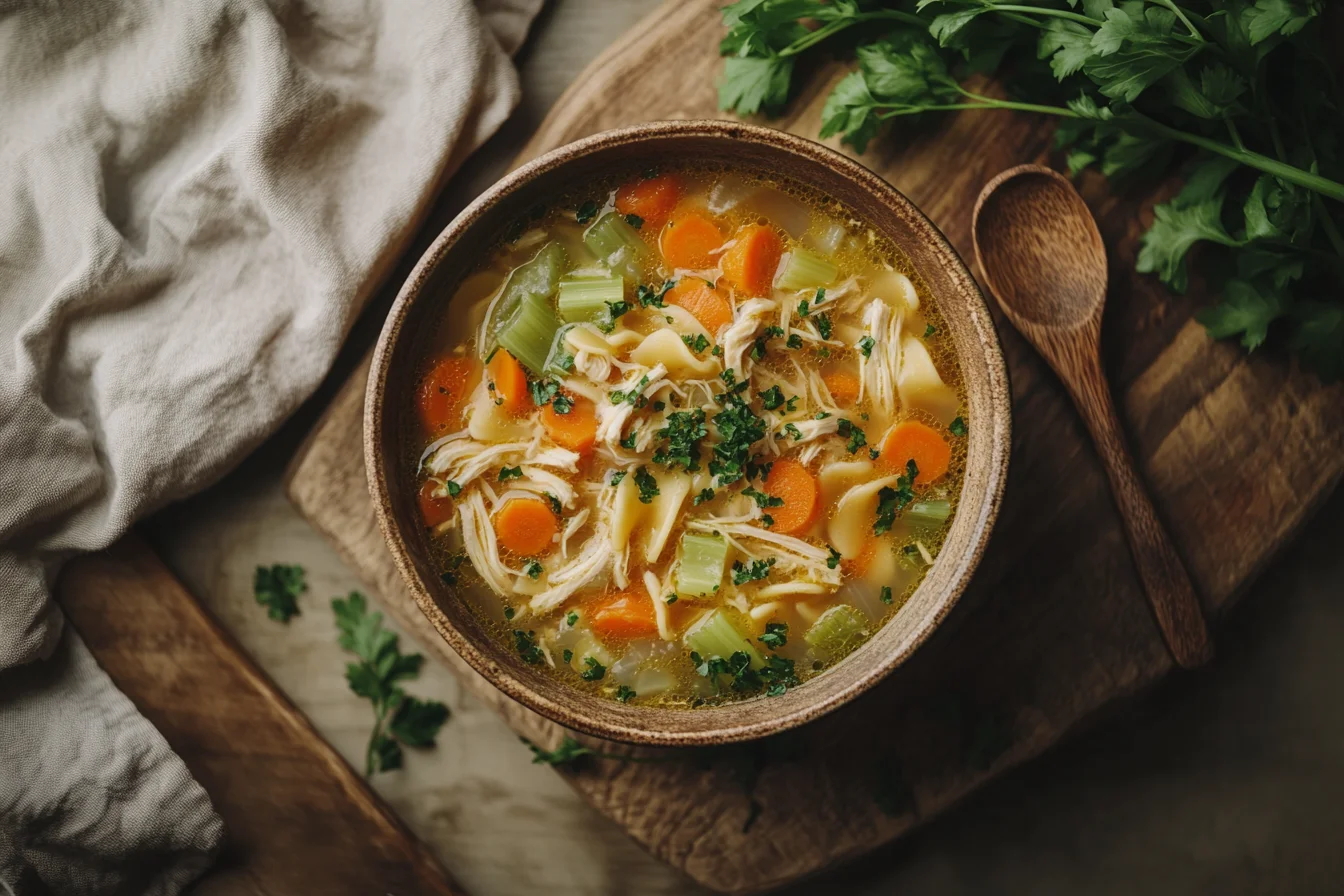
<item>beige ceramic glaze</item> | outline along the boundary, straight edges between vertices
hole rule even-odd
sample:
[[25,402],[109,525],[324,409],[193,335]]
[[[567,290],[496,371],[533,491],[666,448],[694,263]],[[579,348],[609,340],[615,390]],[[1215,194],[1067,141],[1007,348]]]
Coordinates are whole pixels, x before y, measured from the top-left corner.
[[[605,132],[559,148],[514,171],[481,196],[439,235],[404,283],[380,336],[367,388],[364,428],[365,458],[377,516],[392,555],[417,604],[449,644],[476,670],[515,700],[569,728],[613,740],[662,745],[706,745],[746,740],[780,732],[812,720],[856,697],[904,662],[940,623],[960,596],[981,556],[1001,501],[1011,444],[1010,389],[998,340],[983,298],[967,268],[944,237],[907,198],[861,165],[817,143],[767,128],[722,121],[658,122]],[[513,222],[578,182],[602,177],[615,166],[688,160],[721,162],[773,172],[810,185],[848,206],[908,254],[951,333],[968,395],[968,465],[961,498],[943,549],[922,583],[894,618],[849,657],[780,697],[756,697],[727,705],[690,710],[626,705],[579,690],[522,662],[517,653],[492,637],[474,613],[438,576],[418,514],[414,472],[406,467],[407,450],[400,442],[412,407],[421,334],[432,330],[457,282],[475,267]]]

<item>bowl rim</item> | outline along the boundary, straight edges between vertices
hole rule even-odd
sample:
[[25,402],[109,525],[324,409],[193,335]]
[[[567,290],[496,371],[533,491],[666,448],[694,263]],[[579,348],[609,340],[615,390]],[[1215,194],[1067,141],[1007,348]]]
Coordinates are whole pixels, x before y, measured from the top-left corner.
[[[366,386],[362,434],[367,478],[378,524],[402,580],[422,613],[451,647],[490,684],[524,706],[569,729],[613,741],[654,746],[700,746],[747,741],[793,729],[851,702],[897,669],[935,632],[964,592],[984,552],[1004,496],[1012,438],[1011,388],[1002,348],[984,296],[964,260],[939,228],[909,199],[877,173],[830,147],[787,132],[732,120],[694,119],[649,122],[607,130],[564,144],[513,169],[480,194],[435,237],[403,281],[376,343]],[[913,627],[911,634],[843,689],[779,715],[742,724],[726,716],[721,727],[692,730],[655,729],[591,718],[542,695],[476,648],[443,612],[417,573],[405,538],[393,514],[390,480],[395,464],[378,448],[384,423],[383,394],[404,320],[443,256],[491,208],[537,176],[601,149],[667,138],[705,138],[764,145],[822,165],[874,194],[875,199],[925,235],[950,263],[946,272],[967,299],[967,317],[983,349],[992,424],[982,505],[971,536],[944,588],[943,599]],[[734,706],[730,703],[711,709],[688,709],[683,712],[712,712]]]

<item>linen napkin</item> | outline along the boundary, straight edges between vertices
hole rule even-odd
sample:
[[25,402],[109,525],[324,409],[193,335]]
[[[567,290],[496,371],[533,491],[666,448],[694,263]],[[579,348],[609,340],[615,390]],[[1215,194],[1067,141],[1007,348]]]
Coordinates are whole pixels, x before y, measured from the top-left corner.
[[403,246],[445,175],[497,128],[518,101],[518,84],[508,53],[521,42],[540,0],[0,0],[0,893],[175,893],[208,867],[224,832],[208,798],[157,732],[113,686],[49,598],[62,560],[110,544],[144,513],[209,485],[266,437],[313,390],[329,367],[359,307]]

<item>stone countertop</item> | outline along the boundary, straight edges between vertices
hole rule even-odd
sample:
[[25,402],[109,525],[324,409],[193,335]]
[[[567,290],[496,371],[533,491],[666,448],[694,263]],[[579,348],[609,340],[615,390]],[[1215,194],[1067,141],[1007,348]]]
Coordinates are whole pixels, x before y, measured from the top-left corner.
[[[1219,655],[1208,668],[1178,677],[1050,754],[1001,780],[925,830],[891,848],[795,890],[861,894],[1015,894],[1250,893],[1313,894],[1339,891],[1344,874],[1344,700],[1344,550],[1344,492],[1329,501],[1295,544],[1266,572],[1216,634]],[[367,704],[348,691],[328,599],[361,587],[327,543],[298,516],[282,493],[282,471],[323,408],[375,337],[394,290],[384,289],[357,325],[345,352],[321,390],[267,443],[217,486],[148,520],[143,530],[170,566],[346,758],[359,768],[372,719]],[[409,750],[405,769],[376,776],[373,785],[474,896],[694,893],[700,890],[641,850],[616,827],[590,809],[551,770],[531,764],[529,752],[491,711],[466,694],[444,669],[430,664],[407,690],[446,701],[454,711],[434,750]],[[453,180],[392,282],[399,282],[426,242],[466,203],[500,175],[558,96],[588,62],[660,0],[559,0],[546,7],[519,57],[525,100],[514,116]],[[302,614],[285,627],[270,620],[251,598],[254,566],[278,562],[306,566],[311,590],[301,599]]]

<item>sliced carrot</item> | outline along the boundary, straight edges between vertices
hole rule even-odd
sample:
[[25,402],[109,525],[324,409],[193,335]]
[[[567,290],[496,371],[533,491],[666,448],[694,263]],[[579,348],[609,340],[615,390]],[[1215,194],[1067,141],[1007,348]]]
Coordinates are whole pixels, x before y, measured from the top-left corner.
[[436,494],[442,484],[431,478],[423,484],[419,492],[418,498],[420,511],[424,525],[429,528],[433,528],[453,518],[455,509],[453,500],[446,495],[440,495]]
[[662,231],[660,239],[660,249],[666,262],[672,267],[699,270],[713,267],[715,263],[712,253],[724,243],[724,236],[713,220],[698,210],[688,209],[674,214]]
[[440,358],[421,381],[417,396],[417,408],[422,425],[427,433],[432,434],[457,425],[467,397],[475,386],[477,366],[473,358],[457,355]]
[[648,596],[625,592],[606,597],[594,605],[590,612],[590,625],[596,635],[603,638],[634,638],[656,635],[658,631],[654,609]]
[[847,574],[859,577],[866,575],[876,555],[878,539],[869,533],[858,554],[852,558],[845,559],[841,561],[842,568]]
[[682,308],[695,317],[711,336],[717,336],[719,330],[733,322],[733,311],[730,303],[722,294],[699,279],[687,277],[681,279],[674,288],[666,294],[664,301]]
[[860,380],[856,373],[848,370],[834,369],[823,374],[822,379],[835,402],[839,405],[853,405],[858,399],[860,388]]
[[511,414],[517,416],[529,410],[529,397],[526,373],[519,362],[507,351],[502,348],[497,348],[488,366],[489,382],[493,382],[495,396],[503,400],[501,408]]
[[508,550],[523,556],[531,556],[541,554],[547,550],[558,531],[558,524],[555,515],[547,504],[539,499],[527,498],[510,498],[496,513],[493,522],[497,539]]
[[558,445],[581,454],[587,454],[594,447],[597,431],[597,416],[596,407],[592,401],[581,396],[565,395],[569,400],[568,413],[561,414],[555,408],[554,402],[543,407],[541,417],[542,423],[547,433]]
[[682,190],[681,180],[673,175],[663,175],[629,182],[621,186],[616,192],[615,207],[622,214],[632,214],[641,218],[646,226],[653,228],[661,227],[672,213]]
[[785,457],[775,460],[763,484],[764,492],[785,501],[782,506],[770,508],[766,511],[774,520],[772,531],[793,535],[806,530],[816,518],[819,507],[819,489],[815,478],[799,461]]
[[773,286],[774,275],[779,264],[783,248],[780,238],[773,228],[760,224],[742,226],[734,238],[734,244],[724,252],[720,262],[720,266],[727,280],[739,290],[751,296],[764,296],[769,294]]
[[913,459],[917,466],[916,484],[927,484],[938,479],[947,473],[951,459],[951,446],[935,429],[917,420],[904,420],[893,427],[883,440],[879,461],[889,469],[898,472],[904,471],[909,460]]

